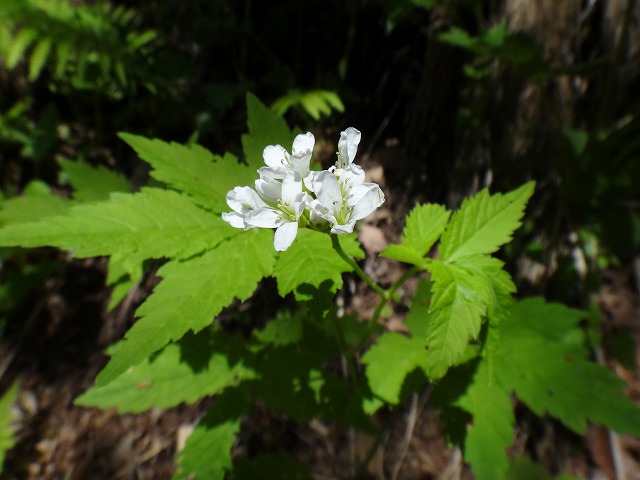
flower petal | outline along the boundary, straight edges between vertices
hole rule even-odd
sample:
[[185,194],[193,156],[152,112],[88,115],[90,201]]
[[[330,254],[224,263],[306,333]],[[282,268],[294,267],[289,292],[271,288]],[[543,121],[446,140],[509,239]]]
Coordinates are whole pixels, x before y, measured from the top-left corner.
[[302,191],[302,179],[298,174],[288,173],[285,177],[282,183],[282,194],[281,198],[283,202],[287,205],[293,205],[295,197]]
[[298,222],[288,222],[283,224],[279,227],[276,230],[274,238],[274,247],[276,251],[283,251],[289,248],[289,247],[293,242],[297,235],[298,229]]
[[367,216],[377,209],[385,201],[384,194],[377,184],[373,183],[368,183],[354,187],[351,191],[350,198],[348,198],[347,203],[352,207],[350,219],[353,220],[359,220]]
[[300,134],[295,137],[292,148],[292,155],[298,155],[312,152],[315,144],[315,137],[310,131],[305,134]]
[[345,131],[341,132],[338,144],[338,161],[337,168],[339,169],[344,168],[351,164],[355,158],[361,138],[361,132],[352,127],[348,127]]
[[272,202],[276,202],[282,198],[282,183],[272,178],[266,177],[255,180],[255,186],[258,193],[266,200]]
[[258,169],[258,173],[260,177],[266,179],[268,178],[280,180],[284,178],[288,170],[283,167],[262,167]]
[[268,145],[263,151],[263,158],[266,164],[270,167],[282,167],[284,164],[288,155],[287,151],[282,146],[278,145]]
[[352,233],[354,229],[356,221],[357,220],[352,220],[346,224],[343,225],[339,224],[334,224],[331,229],[331,233],[337,234]]
[[276,228],[283,224],[283,220],[275,209],[267,207],[248,212],[244,219],[245,224],[251,227],[270,228]]
[[323,171],[316,174],[313,179],[313,190],[321,204],[332,211],[342,206],[342,195],[338,181],[333,173],[327,171]]
[[223,220],[235,228],[245,228],[244,216],[236,212],[224,212],[221,216]]
[[236,187],[227,193],[226,198],[227,203],[232,210],[241,214],[244,214],[258,208],[266,207],[268,206],[252,188],[246,186],[244,187]]

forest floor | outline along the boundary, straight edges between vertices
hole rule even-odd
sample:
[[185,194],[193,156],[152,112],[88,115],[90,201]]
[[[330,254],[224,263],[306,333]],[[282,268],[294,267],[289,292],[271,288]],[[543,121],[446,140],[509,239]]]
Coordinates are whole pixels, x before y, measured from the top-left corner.
[[[135,310],[160,280],[151,272],[112,313],[106,310],[109,292],[104,288],[105,259],[75,260],[60,252],[45,250],[35,255],[50,255],[65,259],[67,268],[47,281],[47,295],[31,307],[23,322],[10,328],[6,344],[0,347],[0,375],[3,385],[18,380],[21,386],[17,404],[17,446],[9,452],[2,479],[65,480],[152,480],[170,479],[173,471],[173,458],[210,402],[161,410],[153,410],[135,415],[74,406],[73,399],[90,387],[107,359],[102,350],[121,337],[132,322]],[[243,457],[248,442],[257,440],[264,445],[286,436],[294,454],[309,467],[317,480],[346,479],[373,452],[364,474],[370,480],[473,479],[459,449],[447,446],[436,412],[429,404],[429,387],[413,397],[397,412],[384,412],[378,420],[387,427],[376,449],[374,438],[318,419],[306,424],[293,424],[263,409],[246,419],[233,455]],[[528,454],[551,471],[567,472],[591,479],[640,479],[640,440],[621,436],[593,426],[582,439],[551,420],[538,422],[523,408],[517,408],[517,423],[513,453]],[[365,164],[369,177],[382,185],[388,199],[381,209],[360,225],[360,239],[368,255],[362,266],[379,283],[387,285],[402,274],[402,265],[376,256],[390,242],[397,242],[401,233],[401,220],[417,200],[405,190],[385,185],[384,170],[373,158]],[[638,304],[638,270],[630,265],[602,272],[601,288],[596,294],[607,331],[624,331],[640,343],[640,312]],[[377,301],[376,294],[350,277],[342,294],[345,309],[368,319]],[[640,381],[637,375],[639,356],[634,357],[635,368],[626,368],[613,359],[600,359],[628,383],[628,395],[640,400]],[[401,308],[386,320],[389,329],[401,331],[404,323]],[[409,283],[401,294],[408,299],[416,285]]]

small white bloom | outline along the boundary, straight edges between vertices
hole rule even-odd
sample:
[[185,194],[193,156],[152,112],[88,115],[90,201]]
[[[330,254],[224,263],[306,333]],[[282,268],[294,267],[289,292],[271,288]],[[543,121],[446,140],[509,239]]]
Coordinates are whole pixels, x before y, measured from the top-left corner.
[[296,173],[303,179],[308,176],[310,161],[315,143],[315,138],[310,131],[305,134],[297,135],[293,143],[291,156],[281,145],[271,145],[266,147],[263,152],[263,158],[267,166],[259,168],[258,172],[262,178],[284,179],[287,174],[291,172]]
[[[338,159],[334,168],[339,171],[351,165],[354,161],[361,138],[361,132],[351,126],[344,131],[340,133],[340,138],[338,144],[338,151],[337,153]],[[337,175],[339,175],[338,171]]]
[[260,179],[256,181],[256,188],[263,193],[266,199],[274,201],[278,207],[268,206],[250,211],[244,216],[244,223],[250,227],[276,228],[274,243],[275,251],[284,251],[290,246],[297,236],[298,228],[298,222],[309,200],[309,195],[302,188],[302,179],[296,173],[288,173],[281,183],[272,179]]
[[252,227],[246,225],[244,220],[247,214],[255,210],[263,208],[268,206],[252,188],[246,187],[236,187],[227,193],[226,198],[227,203],[234,212],[226,213],[222,213],[222,219],[235,228],[242,228],[247,229]]
[[366,217],[380,206],[384,201],[384,194],[378,185],[374,183],[364,183],[364,172],[359,166],[352,164],[342,169],[339,177],[332,172],[326,171],[320,172],[315,175],[313,181],[313,190],[317,197],[317,202],[311,202],[309,206],[311,210],[310,219],[319,218],[326,220],[331,226],[331,233],[349,233],[353,232],[356,221]]

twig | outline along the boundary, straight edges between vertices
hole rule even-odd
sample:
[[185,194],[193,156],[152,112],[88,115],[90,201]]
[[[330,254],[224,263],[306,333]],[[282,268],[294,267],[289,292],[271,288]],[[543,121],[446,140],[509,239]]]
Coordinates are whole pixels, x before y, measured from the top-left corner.
[[396,480],[402,465],[406,457],[413,434],[417,420],[429,397],[433,387],[429,384],[423,393],[419,398],[417,391],[411,395],[411,404],[407,418],[407,423],[405,433],[399,455],[392,470],[391,480]]
[[[624,464],[622,448],[619,435],[611,429],[607,429],[610,447],[610,451],[615,474],[615,480],[629,480],[630,478]],[[602,348],[596,345],[595,350],[596,363],[604,366],[604,354]]]

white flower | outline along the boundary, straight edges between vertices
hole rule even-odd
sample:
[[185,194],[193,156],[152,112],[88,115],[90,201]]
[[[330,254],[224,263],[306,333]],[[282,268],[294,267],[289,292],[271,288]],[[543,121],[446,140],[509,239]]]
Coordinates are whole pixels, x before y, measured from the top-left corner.
[[284,251],[289,247],[297,236],[298,228],[298,222],[306,206],[310,199],[308,194],[302,190],[302,180],[298,174],[288,173],[281,183],[272,179],[260,179],[256,181],[256,188],[263,194],[265,199],[277,204],[276,208],[266,205],[261,208],[251,210],[244,217],[244,222],[248,227],[275,228],[274,247],[276,251]]
[[340,173],[338,177],[334,172],[323,171],[316,174],[313,179],[313,190],[316,194],[317,200],[309,203],[311,221],[319,224],[318,219],[326,220],[331,226],[331,232],[336,234],[353,232],[356,221],[365,217],[377,209],[384,201],[384,194],[378,185],[374,183],[364,183],[364,172],[358,165],[350,164],[346,168],[334,170]]
[[259,168],[258,172],[262,178],[284,179],[287,174],[292,172],[296,173],[303,179],[308,176],[311,157],[315,143],[315,139],[311,131],[304,134],[297,135],[293,143],[291,156],[281,145],[270,145],[265,148],[263,152],[263,158],[267,166]]
[[328,228],[334,234],[353,232],[356,221],[366,217],[384,202],[384,194],[376,183],[365,183],[365,174],[361,167],[353,163],[362,136],[356,128],[348,128],[340,134],[336,164],[328,170],[311,172],[309,167],[315,139],[311,132],[296,136],[293,143],[291,156],[281,145],[271,145],[264,148],[263,155],[266,165],[258,170],[260,177],[255,182],[255,190],[249,187],[237,187],[227,193],[227,202],[233,212],[224,212],[221,218],[236,228],[275,228],[274,246],[277,251],[285,251],[296,238],[300,225],[326,232]]
[[227,203],[234,212],[226,213],[222,213],[222,219],[234,227],[247,229],[252,227],[246,225],[244,220],[247,214],[257,209],[269,207],[255,191],[249,187],[236,187],[227,193],[226,198]]
[[345,168],[352,164],[356,155],[361,138],[361,132],[351,126],[344,131],[340,133],[340,138],[338,144],[338,151],[337,153],[338,159],[334,169],[340,170]]

